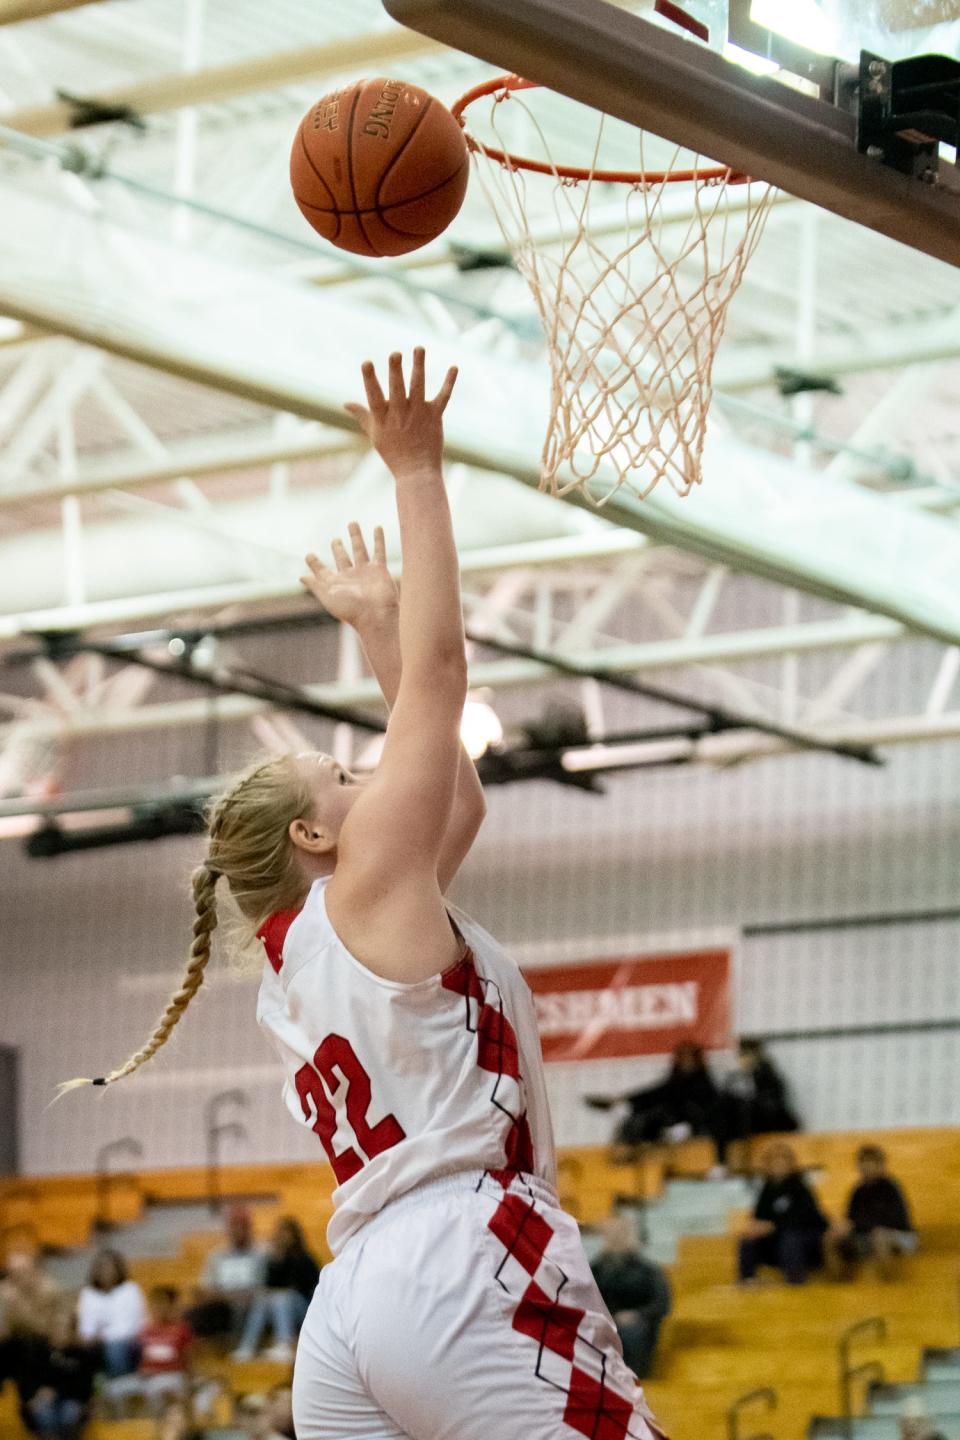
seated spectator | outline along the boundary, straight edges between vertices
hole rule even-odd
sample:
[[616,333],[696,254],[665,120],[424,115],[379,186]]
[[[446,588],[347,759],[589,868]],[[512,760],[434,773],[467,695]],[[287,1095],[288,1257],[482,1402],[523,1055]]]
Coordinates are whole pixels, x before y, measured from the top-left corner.
[[899,1427],[901,1440],[946,1440],[935,1424],[927,1414],[923,1401],[918,1395],[906,1401],[900,1416]]
[[820,1208],[817,1198],[800,1171],[793,1151],[787,1144],[777,1143],[769,1146],[764,1155],[765,1180],[743,1238],[739,1242],[738,1278],[740,1283],[753,1281],[761,1264],[781,1270],[789,1284],[797,1285],[805,1282],[811,1272],[821,1268],[824,1262],[823,1239],[829,1223]]
[[759,1040],[744,1039],[739,1042],[737,1067],[724,1078],[716,1105],[708,1120],[708,1127],[717,1149],[717,1167],[713,1174],[725,1174],[730,1144],[754,1135],[793,1132],[801,1127],[789,1104],[787,1084]]
[[266,1270],[266,1256],[254,1241],[251,1214],[244,1206],[234,1206],[228,1212],[226,1220],[227,1244],[210,1253],[202,1275],[194,1306],[186,1312],[186,1319],[197,1336],[236,1336],[241,1330],[254,1296],[264,1283]]
[[77,1440],[86,1422],[98,1367],[98,1357],[89,1345],[81,1344],[77,1334],[76,1317],[71,1308],[63,1307],[53,1320],[49,1343],[36,1377],[38,1387],[22,1409],[22,1418],[27,1428],[43,1440]]
[[21,1407],[33,1396],[39,1384],[39,1371],[44,1362],[59,1312],[64,1303],[63,1293],[55,1281],[44,1272],[36,1251],[32,1246],[19,1245],[10,1251],[0,1285],[0,1386],[8,1377],[15,1383]]
[[182,1398],[174,1398],[167,1401],[156,1424],[156,1440],[204,1440],[204,1431],[194,1422],[189,1402]]
[[77,1307],[79,1337],[87,1345],[100,1345],[105,1374],[111,1379],[131,1373],[137,1366],[139,1355],[139,1335],[147,1320],[146,1302],[141,1286],[129,1279],[125,1258],[116,1250],[104,1249],[94,1256],[87,1283],[80,1291]]
[[150,1293],[150,1314],[148,1322],[140,1334],[140,1361],[135,1373],[112,1380],[105,1389],[104,1398],[109,1405],[119,1410],[131,1399],[142,1400],[148,1412],[158,1417],[168,1399],[182,1397],[187,1393],[193,1336],[189,1326],[180,1314],[177,1290],[167,1286],[155,1286]]
[[276,1387],[266,1395],[246,1395],[237,1408],[237,1421],[241,1431],[250,1440],[295,1440],[292,1417],[292,1392],[289,1384]]
[[663,1138],[679,1142],[693,1134],[709,1134],[709,1119],[716,1106],[718,1094],[706,1064],[702,1047],[682,1044],[675,1052],[670,1072],[660,1084],[619,1097],[585,1096],[586,1103],[594,1108],[607,1109],[623,1104],[630,1110],[617,1128],[614,1138],[615,1145],[631,1147]]
[[272,1326],[273,1344],[265,1356],[274,1361],[291,1362],[294,1356],[295,1342],[319,1278],[319,1266],[308,1250],[299,1224],[292,1217],[278,1220],[271,1242],[264,1284],[255,1296],[248,1312],[240,1344],[233,1356],[233,1360],[244,1361],[254,1357],[268,1323]]
[[833,1224],[827,1239],[828,1266],[834,1279],[851,1279],[861,1260],[874,1259],[880,1279],[889,1280],[895,1278],[899,1257],[916,1252],[918,1241],[904,1193],[899,1183],[887,1173],[885,1152],[878,1145],[865,1145],[857,1152],[857,1163],[861,1179],[850,1195],[846,1218]]
[[647,1378],[650,1373],[660,1328],[671,1307],[671,1292],[664,1270],[643,1255],[636,1241],[633,1223],[628,1215],[614,1212],[604,1226],[605,1246],[591,1266],[600,1294],[615,1323],[621,1342],[625,1361],[638,1378]]

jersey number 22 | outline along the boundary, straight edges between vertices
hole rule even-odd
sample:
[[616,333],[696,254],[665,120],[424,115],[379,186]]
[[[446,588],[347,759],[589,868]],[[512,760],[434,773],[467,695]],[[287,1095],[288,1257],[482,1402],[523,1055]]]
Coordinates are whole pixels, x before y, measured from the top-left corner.
[[[361,1170],[366,1162],[405,1139],[405,1132],[391,1113],[371,1127],[366,1119],[372,1097],[370,1079],[349,1041],[343,1036],[332,1034],[327,1036],[315,1052],[312,1065],[303,1065],[294,1078],[304,1116],[323,1145],[339,1185],[343,1185]],[[329,1096],[342,1100],[346,1118],[365,1160],[355,1147],[349,1146],[338,1152],[334,1146],[334,1136],[338,1127],[338,1109]]]

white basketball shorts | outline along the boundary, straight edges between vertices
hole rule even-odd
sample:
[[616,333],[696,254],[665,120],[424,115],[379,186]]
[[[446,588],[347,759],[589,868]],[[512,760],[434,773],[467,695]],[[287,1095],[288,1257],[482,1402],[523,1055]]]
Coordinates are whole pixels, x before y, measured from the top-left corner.
[[479,1172],[445,1177],[402,1195],[365,1224],[322,1272],[300,1336],[293,1385],[294,1423],[298,1440],[576,1440],[663,1440],[632,1374],[625,1365],[616,1331],[593,1280],[575,1222],[559,1208],[554,1191],[541,1181],[515,1176],[506,1187]]

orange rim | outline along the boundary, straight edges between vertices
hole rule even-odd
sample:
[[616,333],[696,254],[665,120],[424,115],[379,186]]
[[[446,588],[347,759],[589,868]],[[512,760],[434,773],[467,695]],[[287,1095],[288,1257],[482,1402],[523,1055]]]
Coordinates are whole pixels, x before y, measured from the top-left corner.
[[466,111],[475,102],[488,96],[498,96],[498,102],[518,90],[540,88],[538,84],[516,75],[505,74],[493,78],[475,86],[458,99],[450,110],[461,126],[469,149],[506,166],[575,181],[594,181],[635,185],[657,185],[667,183],[726,181],[733,184],[747,183],[750,177],[726,167],[652,172],[645,171],[594,170],[572,166],[554,165],[487,146],[474,138],[466,128]]

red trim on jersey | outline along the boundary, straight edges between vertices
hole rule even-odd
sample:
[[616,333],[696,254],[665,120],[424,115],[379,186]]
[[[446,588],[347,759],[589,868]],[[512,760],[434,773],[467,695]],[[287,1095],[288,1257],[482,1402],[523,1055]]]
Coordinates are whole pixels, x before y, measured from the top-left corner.
[[294,909],[276,912],[269,916],[257,931],[257,936],[263,943],[267,957],[274,971],[279,975],[283,961],[282,951],[288,930],[293,922],[301,912],[302,906]]
[[[534,1170],[533,1143],[526,1112],[513,1116],[498,1102],[497,1089],[501,1077],[506,1076],[522,1085],[519,1062],[519,1048],[515,1032],[503,1009],[502,999],[497,985],[479,977],[473,952],[468,946],[461,960],[440,975],[442,987],[463,997],[466,1003],[466,1027],[477,1035],[477,1065],[497,1077],[491,1100],[512,1120],[505,1138],[504,1168],[489,1172],[493,1178],[506,1187],[515,1173]],[[487,997],[492,994],[497,1002],[492,1004]]]

